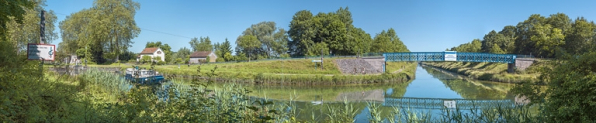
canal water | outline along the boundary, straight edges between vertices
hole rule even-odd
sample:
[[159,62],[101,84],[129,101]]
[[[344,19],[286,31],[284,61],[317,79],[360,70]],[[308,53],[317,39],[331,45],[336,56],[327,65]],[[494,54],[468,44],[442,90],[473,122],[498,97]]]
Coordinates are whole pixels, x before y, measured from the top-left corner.
[[[515,97],[507,92],[514,86],[511,84],[472,80],[466,78],[449,72],[425,66],[418,66],[416,72],[416,77],[413,81],[397,84],[373,85],[341,86],[327,86],[305,87],[271,86],[247,86],[247,88],[253,91],[251,95],[263,98],[286,101],[291,101],[295,103],[299,113],[297,118],[301,120],[313,120],[323,121],[327,116],[327,108],[345,101],[351,102],[355,110],[356,117],[353,119],[357,122],[368,122],[370,114],[367,107],[371,101],[380,105],[388,98],[394,99],[407,98],[424,98],[437,100],[446,99],[494,100],[510,100]],[[441,115],[440,109],[432,109],[417,108],[413,109],[401,109],[416,112],[425,112],[435,116]],[[390,106],[381,105],[381,109],[384,115],[388,114],[394,109]],[[313,105],[312,101],[323,101],[322,105]]]

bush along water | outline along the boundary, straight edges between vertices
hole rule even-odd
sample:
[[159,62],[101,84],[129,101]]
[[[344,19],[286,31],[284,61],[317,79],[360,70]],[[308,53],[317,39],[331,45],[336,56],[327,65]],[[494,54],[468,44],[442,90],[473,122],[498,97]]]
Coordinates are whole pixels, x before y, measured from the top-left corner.
[[165,75],[174,78],[191,80],[194,79],[198,79],[203,81],[212,80],[216,82],[232,83],[247,84],[254,84],[261,85],[259,84],[272,85],[297,85],[301,86],[324,85],[342,85],[365,84],[377,84],[398,83],[407,82],[415,78],[405,73],[397,73],[393,74],[389,73],[385,73],[380,75],[360,75],[356,76],[352,75],[279,75],[259,73],[253,74],[246,74],[238,73],[234,74],[230,73],[218,73],[218,75],[209,77],[197,75],[168,75],[166,72]]

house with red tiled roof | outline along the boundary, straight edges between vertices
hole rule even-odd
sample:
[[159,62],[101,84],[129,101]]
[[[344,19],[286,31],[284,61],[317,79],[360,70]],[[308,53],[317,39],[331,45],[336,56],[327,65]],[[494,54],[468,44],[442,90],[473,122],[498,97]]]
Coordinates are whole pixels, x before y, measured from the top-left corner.
[[161,57],[161,61],[165,61],[165,54],[160,48],[156,47],[149,47],[151,48],[146,48],[138,55],[137,60],[138,61],[140,61],[143,56],[151,56],[152,60],[155,57]]
[[199,61],[203,61],[207,59],[207,57],[209,57],[209,61],[207,62],[215,62],[217,58],[217,56],[213,53],[215,52],[209,51],[198,51],[194,52],[194,53],[190,55],[190,58],[189,63],[199,63]]

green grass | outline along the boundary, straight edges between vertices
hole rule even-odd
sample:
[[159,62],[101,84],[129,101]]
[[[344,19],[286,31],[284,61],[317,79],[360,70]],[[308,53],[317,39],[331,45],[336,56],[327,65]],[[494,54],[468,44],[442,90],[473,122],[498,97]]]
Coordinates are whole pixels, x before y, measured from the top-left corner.
[[447,70],[470,77],[475,79],[482,80],[502,82],[506,82],[517,83],[525,81],[531,81],[529,82],[537,81],[540,74],[539,70],[541,67],[545,67],[545,61],[539,60],[524,71],[517,71],[514,73],[508,73],[507,68],[508,64],[504,63],[492,63],[482,62],[478,63],[472,62],[425,62],[422,64],[434,67]]
[[[386,68],[388,74],[348,75],[342,75],[335,63],[336,58],[329,58],[324,60],[324,68],[322,71],[318,65],[316,70],[312,59],[273,60],[267,61],[243,62],[235,63],[225,63],[194,65],[155,65],[154,69],[165,75],[174,75],[178,78],[204,77],[217,66],[216,75],[217,81],[224,82],[244,83],[265,84],[303,85],[334,85],[339,84],[343,85],[358,84],[386,83],[391,82],[404,82],[413,79],[415,75],[416,63],[400,62],[389,62]],[[132,67],[132,65],[121,65],[114,64],[110,65],[89,65],[89,67],[120,67],[121,70]],[[138,67],[150,69],[152,65],[140,65]]]
[[[155,69],[164,73],[172,74],[187,75],[192,75],[197,73],[198,66],[202,72],[205,71],[212,70],[216,65],[219,69],[217,73],[227,74],[248,73],[259,73],[282,74],[341,74],[335,64],[335,59],[324,59],[324,68],[322,71],[319,66],[316,70],[314,64],[311,59],[303,59],[301,60],[291,60],[269,61],[244,62],[234,63],[227,63],[194,65],[189,65],[181,64],[179,69],[178,65],[156,65]],[[140,65],[140,67],[148,68],[152,67],[149,65]]]

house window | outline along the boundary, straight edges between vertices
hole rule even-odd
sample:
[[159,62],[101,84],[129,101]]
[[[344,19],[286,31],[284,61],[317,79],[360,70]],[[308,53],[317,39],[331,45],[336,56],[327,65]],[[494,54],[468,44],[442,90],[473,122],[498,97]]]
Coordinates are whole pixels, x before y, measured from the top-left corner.
[[157,54],[161,54],[161,51],[157,51]]

